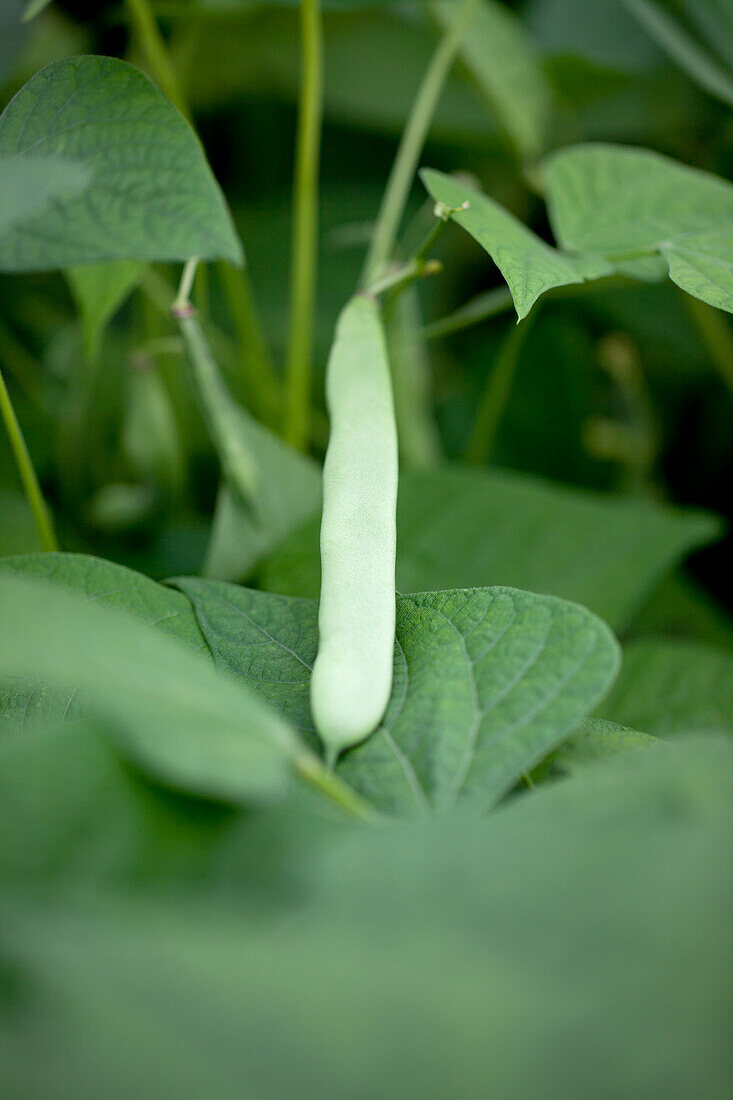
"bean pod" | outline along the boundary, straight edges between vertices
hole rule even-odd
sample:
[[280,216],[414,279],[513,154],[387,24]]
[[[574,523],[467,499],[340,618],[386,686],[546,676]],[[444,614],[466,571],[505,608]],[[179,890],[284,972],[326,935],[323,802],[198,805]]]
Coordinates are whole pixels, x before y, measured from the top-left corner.
[[371,733],[382,718],[391,694],[395,628],[395,571],[398,464],[397,436],[386,344],[379,305],[374,298],[361,293],[350,300],[340,315],[326,373],[326,394],[330,420],[330,435],[324,469],[321,544],[322,581],[319,614],[319,647],[311,682],[311,706],[315,724],[330,760]]

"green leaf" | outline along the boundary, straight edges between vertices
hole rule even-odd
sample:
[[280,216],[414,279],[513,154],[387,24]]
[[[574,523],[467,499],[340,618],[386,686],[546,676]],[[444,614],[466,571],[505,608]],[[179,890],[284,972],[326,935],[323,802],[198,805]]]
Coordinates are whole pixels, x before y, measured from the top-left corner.
[[297,529],[319,507],[321,498],[321,470],[313,460],[290,447],[242,410],[241,415],[240,422],[250,451],[257,465],[258,475],[255,491],[248,507],[225,485],[219,490],[213,526],[204,564],[204,575],[217,579],[244,580],[259,560],[274,550],[290,532]]
[[566,249],[602,253],[612,262],[636,254],[659,253],[667,262],[671,279],[685,291],[716,307],[733,313],[733,186],[720,178],[647,150],[597,144],[577,146],[552,154],[544,163],[540,171],[547,190],[550,219],[558,241]]
[[[607,688],[618,667],[617,645],[605,625],[583,609],[559,600],[506,589],[478,589],[398,597],[394,680],[391,700],[380,728],[363,744],[345,754],[336,770],[373,804],[394,814],[449,807],[458,801],[487,808],[572,730]],[[181,578],[175,582],[192,600],[203,632],[219,666],[249,685],[312,742],[314,737],[308,698],[309,680],[317,645],[317,604],[313,601],[292,599],[194,578]]]
[[682,0],[684,8],[689,18],[701,35],[715,51],[721,54],[731,68],[733,68],[733,11],[728,0]]
[[50,4],[51,0],[28,0],[28,1],[23,14],[23,21],[28,22],[35,18],[38,15]]
[[109,725],[126,755],[158,779],[186,790],[233,801],[269,798],[281,793],[287,786],[292,764],[298,750],[292,731],[263,704],[213,668],[209,659],[186,650],[178,641],[146,627],[129,614],[92,603],[56,584],[0,574],[0,603],[4,623],[19,625],[0,634],[0,670],[5,675],[57,686],[70,692],[82,691],[91,710]]
[[661,743],[659,739],[621,725],[601,719],[587,718],[582,723],[579,729],[562,743],[552,754],[550,760],[553,769],[569,775],[579,774],[586,767],[604,762],[620,753],[641,749],[644,750],[658,748]]
[[80,312],[87,354],[92,358],[98,351],[104,329],[138,283],[145,269],[144,264],[137,261],[120,260],[111,263],[83,265],[68,268],[65,273]]
[[[520,156],[532,161],[544,151],[551,104],[551,90],[543,69],[540,56],[519,18],[502,4],[489,0],[482,0],[461,45],[459,54],[474,81],[496,115]],[[442,28],[450,27],[460,6],[452,0],[442,0],[429,6]]]
[[[354,1094],[396,1100],[408,1094],[431,1100],[453,1096],[557,1100],[598,1095],[598,1081],[609,1098],[701,1097],[722,1100],[730,1095],[730,924],[733,755],[728,745],[703,741],[625,757],[512,803],[486,823],[462,816],[371,829],[325,831],[316,845],[304,816],[246,839],[224,867],[162,891],[156,881],[139,875],[132,889],[78,891],[4,889],[2,917],[4,990],[3,1079],[8,1096],[71,1097],[243,1097],[271,1100],[294,1096],[341,1100]],[[270,885],[283,869],[291,870],[278,895]]]
[[122,259],[151,261],[224,258],[241,264],[242,252],[226,204],[206,162],[200,144],[186,121],[137,68],[113,58],[86,56],[55,61],[33,77],[13,99],[0,118],[0,156],[16,162],[43,156],[61,156],[91,178],[81,195],[56,201],[0,239],[0,271],[38,271]]
[[665,578],[652,594],[631,625],[631,633],[636,637],[659,635],[681,638],[733,650],[733,621],[727,612],[707,591],[684,572],[678,571]]
[[679,20],[652,0],[622,0],[626,7],[658,45],[701,87],[728,105],[733,105],[733,74],[728,72],[700,45]]
[[733,653],[702,644],[660,638],[640,640],[631,643],[625,648],[623,668],[617,684],[603,706],[603,716],[662,737],[682,734],[733,733]]
[[153,783],[146,782],[137,769],[130,768],[102,725],[88,719],[3,737],[0,746],[0,863],[5,882],[9,875],[46,884],[53,882],[93,883],[96,889],[104,881],[124,881],[129,875],[164,884],[183,874],[194,875],[234,812],[231,808],[177,795]]
[[[520,320],[526,316],[537,299],[548,290],[556,287],[580,283],[612,273],[613,269],[608,262],[597,256],[570,256],[551,247],[497,203],[481,193],[454,178],[427,168],[421,172],[421,178],[432,197],[454,211],[451,215],[491,256],[507,282]],[[466,209],[458,209],[465,203],[469,203]]]
[[0,492],[0,514],[2,518],[2,524],[0,528],[0,555],[14,555],[38,551],[42,550],[39,534],[32,513],[25,497],[21,492],[2,488]]
[[56,202],[73,199],[86,190],[92,178],[92,173],[89,167],[67,157],[52,155],[40,155],[13,160],[6,156],[0,156],[0,194],[2,201],[0,208],[0,251],[4,248],[8,240],[19,227],[45,211]]
[[[626,626],[642,601],[671,567],[694,548],[713,540],[720,531],[713,517],[663,507],[646,501],[606,497],[556,485],[529,476],[496,469],[476,470],[448,466],[435,471],[403,471],[398,502],[397,588],[401,591],[433,590],[498,584],[555,595],[585,605],[619,631]],[[316,597],[319,589],[318,517],[287,539],[262,570],[262,585],[272,591]]]
[[24,0],[4,0],[0,7],[0,81],[5,81],[11,73],[12,69],[25,42],[28,28],[23,26],[22,19]]

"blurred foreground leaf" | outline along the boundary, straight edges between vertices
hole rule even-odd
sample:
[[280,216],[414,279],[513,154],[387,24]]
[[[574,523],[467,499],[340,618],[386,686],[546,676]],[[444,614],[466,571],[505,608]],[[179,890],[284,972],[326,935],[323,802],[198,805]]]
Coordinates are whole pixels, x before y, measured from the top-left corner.
[[[258,1100],[288,1096],[338,1100],[353,1094],[355,1080],[364,1096],[403,1100],[406,1090],[427,1100],[466,1096],[566,1098],[597,1095],[599,1079],[607,1096],[728,1098],[730,1091],[729,1035],[733,817],[729,795],[733,774],[731,747],[716,741],[697,741],[620,759],[546,790],[520,797],[485,823],[458,817],[371,830],[315,829],[303,813],[266,815],[254,832],[234,829],[204,876],[180,875],[165,889],[157,878],[84,893],[77,881],[85,866],[83,848],[68,870],[74,901],[57,878],[52,891],[24,890],[22,868],[4,891],[2,929],[5,1016],[0,1045],[8,1094],[60,1100],[89,1096],[243,1097],[255,1086]],[[35,840],[40,848],[56,839],[43,832]],[[136,821],[117,800],[121,820]],[[173,853],[176,837],[170,834],[164,849]]]
[[[67,691],[66,717],[78,690],[92,711],[104,719],[129,757],[164,782],[203,794],[235,801],[267,797],[283,792],[298,745],[290,729],[255,698],[214,669],[207,657],[192,653],[160,631],[149,630],[127,612],[95,605],[58,585],[2,572],[0,576],[0,603],[4,624],[17,624],[0,634],[0,672],[7,677],[16,677]],[[27,692],[17,700],[11,695],[4,709],[11,726],[21,724],[35,692]],[[144,599],[149,593],[132,592],[132,599]],[[52,710],[57,708],[57,697],[52,697]]]

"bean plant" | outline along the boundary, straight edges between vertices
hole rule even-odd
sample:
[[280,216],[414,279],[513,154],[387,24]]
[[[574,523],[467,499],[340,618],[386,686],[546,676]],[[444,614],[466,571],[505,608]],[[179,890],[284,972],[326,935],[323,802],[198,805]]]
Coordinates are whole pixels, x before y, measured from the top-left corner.
[[725,518],[730,513],[733,273],[733,18],[723,0],[414,0],[173,0],[101,4],[84,18],[75,3],[5,0],[0,17],[0,608],[0,861],[4,878],[0,964],[4,1096],[11,1098],[480,1098],[685,1098],[730,1096],[733,640]]

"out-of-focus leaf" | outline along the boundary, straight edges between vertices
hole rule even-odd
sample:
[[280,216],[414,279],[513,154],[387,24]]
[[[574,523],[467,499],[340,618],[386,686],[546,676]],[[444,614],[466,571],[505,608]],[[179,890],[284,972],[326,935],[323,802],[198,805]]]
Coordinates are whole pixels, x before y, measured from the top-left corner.
[[637,74],[648,69],[658,61],[660,54],[655,44],[647,37],[639,33],[636,23],[618,0],[593,0],[592,5],[585,0],[528,0],[524,15],[529,31],[547,53],[579,57],[605,67]]
[[23,20],[26,22],[30,21],[38,15],[50,4],[51,0],[28,0],[23,15]]
[[458,180],[432,170],[422,170],[421,177],[432,197],[452,210],[451,217],[468,232],[490,255],[509,285],[519,319],[524,318],[541,295],[551,288],[579,283],[613,273],[613,267],[601,257],[590,255],[569,256],[551,247],[496,202]]
[[[731,811],[732,753],[725,743],[700,741],[623,757],[540,793],[519,797],[487,823],[459,816],[369,830],[330,829],[315,845],[304,817],[242,846],[240,857],[178,890],[98,890],[71,900],[58,887],[50,897],[15,888],[4,891],[2,929],[6,1016],[0,1040],[7,1093],[57,1100],[85,1097],[176,1096],[180,1100],[198,1100],[203,1095],[240,1100],[255,1088],[258,1100],[297,1096],[336,1100],[353,1095],[356,1081],[363,1096],[402,1100],[406,1091],[425,1100],[441,1100],[450,1095],[557,1100],[596,1095],[600,1079],[608,1097],[728,1099],[731,1082],[729,1043],[733,815]],[[253,847],[274,874],[290,864],[292,885],[277,900],[251,871]],[[264,913],[259,896],[272,901]]]
[[0,208],[0,250],[22,225],[42,213],[54,203],[75,198],[87,189],[93,173],[87,166],[67,157],[56,155],[45,155],[31,156],[24,159],[11,159],[6,155],[0,155],[0,194],[2,201]]
[[[74,592],[86,601],[122,610],[135,617],[141,625],[173,638],[189,651],[206,658],[209,652],[189,602],[181,594],[123,566],[82,554],[44,553],[20,555],[0,561],[0,577],[11,576],[44,580]],[[0,723],[4,733],[19,732],[44,724],[72,720],[89,713],[90,706],[84,692],[80,692],[72,685],[65,689],[44,682],[2,678],[0,682]]]
[[640,749],[657,749],[661,743],[659,739],[613,722],[600,719],[588,718],[583,721],[579,729],[562,743],[550,757],[553,770],[566,774],[574,775],[589,766],[604,762],[618,754]]
[[548,207],[553,229],[560,244],[565,249],[600,253],[612,261],[640,254],[662,254],[669,266],[670,277],[684,290],[718,308],[733,312],[733,186],[725,180],[647,150],[607,145],[581,145],[562,150],[549,156],[540,170],[548,194]]
[[33,552],[42,550],[37,529],[28,502],[20,491],[7,490],[3,488],[0,492],[0,555],[13,555]]
[[683,7],[691,21],[708,44],[725,58],[730,66],[733,67],[733,10],[728,0],[682,0]]
[[25,41],[27,30],[22,23],[22,16],[24,0],[3,0],[0,10],[0,81],[4,81],[9,74],[19,52]]
[[58,201],[4,235],[0,245],[0,268],[9,271],[37,271],[121,259],[154,260],[185,260],[193,256],[241,263],[242,251],[222,195],[206,161],[198,139],[185,120],[138,69],[114,58],[88,56],[64,59],[47,66],[23,87],[0,116],[0,156],[15,162],[42,156],[63,156],[91,178],[80,196]]
[[[695,548],[714,539],[720,528],[712,517],[684,512],[639,500],[626,500],[581,492],[508,471],[448,467],[432,471],[403,471],[398,502],[397,589],[406,592],[498,584],[555,595],[583,604],[618,630],[623,629],[643,599],[673,565]],[[318,518],[289,538],[263,568],[263,586],[272,591],[315,597],[319,590]]]
[[615,687],[602,707],[603,716],[661,737],[691,733],[733,733],[733,653],[692,642],[659,638],[635,640],[625,648],[622,672]]
[[65,273],[81,315],[87,354],[91,357],[97,353],[105,327],[138,283],[144,271],[144,264],[136,261],[120,260],[111,263],[83,265],[68,268]]
[[[487,100],[520,156],[530,161],[535,159],[544,151],[551,104],[551,90],[543,69],[540,57],[521,20],[503,5],[492,0],[482,0],[461,45],[459,53],[471,76]],[[431,9],[442,28],[450,27],[460,6],[455,0],[440,0],[431,4]]]
[[294,450],[243,410],[237,408],[238,421],[256,465],[257,479],[249,503],[245,502],[226,485],[220,487],[212,531],[203,568],[205,575],[218,579],[237,580],[245,579],[259,560],[273,550],[292,531],[298,528],[319,506],[321,498],[321,476],[319,467],[312,459]]
[[652,0],[622,0],[626,7],[639,23],[666,53],[700,86],[725,103],[733,106],[733,72],[729,72],[695,40],[682,23],[660,5]]
[[733,652],[733,622],[722,606],[708,593],[683,572],[677,572],[664,579],[654,591],[631,625],[630,632],[633,636],[665,635],[725,648]]
[[[193,792],[237,802],[278,796],[288,787],[292,763],[299,749],[292,730],[252,695],[213,668],[208,658],[195,654],[161,632],[148,629],[132,616],[119,610],[97,606],[60,586],[4,573],[0,577],[0,603],[4,623],[16,623],[18,628],[0,633],[0,671],[4,675],[83,692],[91,710],[105,721],[128,756],[158,779]],[[28,698],[11,703],[5,710],[13,724],[16,707],[24,708]]]
[[[486,810],[570,731],[606,690],[617,670],[617,646],[606,626],[579,606],[514,590],[489,588],[398,597],[394,679],[391,699],[380,727],[368,740],[343,756],[338,766],[339,773],[375,806],[392,813],[413,813],[465,803]],[[176,582],[193,602],[203,632],[218,664],[259,694],[311,739],[313,735],[308,693],[310,675],[317,646],[317,604],[313,601],[295,599],[184,577]]]
[[[435,47],[435,35],[418,9],[406,10],[401,3],[363,11],[336,10],[324,13],[324,105],[326,117],[340,124],[388,133],[400,133],[423,75]],[[201,22],[187,82],[187,93],[194,106],[207,109],[247,96],[267,96],[294,102],[297,96],[299,63],[299,33],[296,13],[257,5],[242,17],[221,15]],[[446,140],[484,146],[487,139],[496,135],[496,127],[474,87],[456,71],[448,80],[433,122],[432,133]],[[354,79],[355,57],[359,66],[359,80]]]

